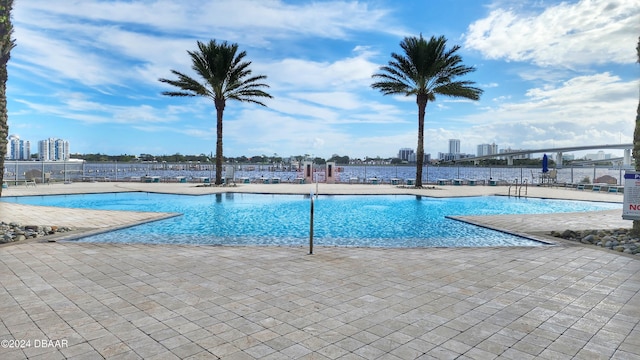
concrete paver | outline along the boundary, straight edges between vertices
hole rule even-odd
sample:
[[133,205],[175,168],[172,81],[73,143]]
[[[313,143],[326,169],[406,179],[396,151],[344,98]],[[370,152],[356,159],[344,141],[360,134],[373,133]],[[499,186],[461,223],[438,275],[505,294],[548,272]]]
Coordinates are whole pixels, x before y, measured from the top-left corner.
[[[311,358],[329,359],[496,358],[512,359],[640,358],[640,261],[636,258],[581,245],[537,247],[396,249],[317,247],[311,256],[304,247],[239,247],[163,245],[93,244],[71,242],[29,242],[0,246],[0,359],[92,359],[97,358],[192,359]],[[0,202],[1,221],[52,221],[54,225],[86,223],[86,228],[108,229],[164,215],[123,212],[100,212],[20,206]],[[464,220],[539,236],[555,216],[468,217]],[[594,226],[594,218],[603,226],[617,226],[615,211],[601,214],[562,214],[556,226]],[[601,201],[622,201],[620,194],[588,194],[569,190],[532,188],[546,197],[594,196]],[[506,191],[487,187],[446,187],[423,190],[419,193],[479,195]],[[86,192],[119,189],[122,184],[70,184],[57,187]],[[358,187],[356,192],[417,191],[379,186]],[[350,191],[349,184],[324,189],[338,193]],[[54,193],[56,185],[38,186],[36,190]],[[220,191],[216,188],[189,188],[185,192]],[[278,191],[292,191],[286,184]],[[177,193],[184,189],[166,186]],[[8,340],[23,340],[18,345]],[[137,186],[165,184],[133,184]]]
[[[418,356],[516,357],[524,354],[539,358],[571,358],[582,351],[609,356],[640,356],[638,344],[632,334],[638,328],[640,308],[640,260],[585,247],[412,249],[320,248],[311,256],[301,247],[231,247],[62,243],[25,243],[3,248],[0,254],[0,311],[4,330],[0,339],[32,340],[32,347],[21,349],[0,348],[1,359],[21,359],[37,353],[64,357],[90,358],[91,354],[109,358],[127,354],[136,359],[172,354],[181,359],[197,355],[206,358],[261,358],[270,354],[275,358],[300,358],[312,353],[331,358],[397,356]],[[33,342],[44,339],[67,341],[68,347],[35,348]]]

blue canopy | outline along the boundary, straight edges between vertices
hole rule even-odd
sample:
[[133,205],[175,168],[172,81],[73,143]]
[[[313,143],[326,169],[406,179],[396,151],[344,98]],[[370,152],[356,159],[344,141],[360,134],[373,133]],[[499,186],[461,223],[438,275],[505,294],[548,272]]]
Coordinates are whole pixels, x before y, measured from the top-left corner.
[[548,166],[548,158],[546,154],[544,154],[542,160],[542,171],[543,173],[547,173],[549,171]]

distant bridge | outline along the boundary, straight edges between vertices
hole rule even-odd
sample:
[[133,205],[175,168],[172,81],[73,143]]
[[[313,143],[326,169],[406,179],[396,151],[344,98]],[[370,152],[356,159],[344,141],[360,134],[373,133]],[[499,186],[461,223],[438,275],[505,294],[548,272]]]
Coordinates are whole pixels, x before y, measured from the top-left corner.
[[507,165],[513,165],[513,160],[514,156],[539,153],[556,153],[555,163],[557,168],[562,168],[562,156],[564,152],[580,151],[598,149],[624,149],[623,166],[631,166],[631,149],[633,148],[633,144],[606,144],[604,145],[595,145],[579,146],[555,148],[550,148],[531,150],[521,150],[496,154],[471,157],[459,159],[456,161],[471,161],[478,162],[479,160],[488,159],[499,157],[507,157]]

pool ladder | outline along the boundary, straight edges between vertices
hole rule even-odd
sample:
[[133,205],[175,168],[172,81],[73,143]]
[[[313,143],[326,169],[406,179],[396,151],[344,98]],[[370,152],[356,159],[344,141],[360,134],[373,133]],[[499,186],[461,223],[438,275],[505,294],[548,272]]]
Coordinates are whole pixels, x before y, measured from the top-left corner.
[[522,189],[524,186],[525,192],[525,196],[527,196],[528,192],[527,179],[523,179],[519,186],[518,185],[518,179],[516,178],[513,184],[510,184],[508,188],[508,197],[512,196],[511,195],[511,191],[512,185],[514,188],[514,197],[521,197],[522,195]]

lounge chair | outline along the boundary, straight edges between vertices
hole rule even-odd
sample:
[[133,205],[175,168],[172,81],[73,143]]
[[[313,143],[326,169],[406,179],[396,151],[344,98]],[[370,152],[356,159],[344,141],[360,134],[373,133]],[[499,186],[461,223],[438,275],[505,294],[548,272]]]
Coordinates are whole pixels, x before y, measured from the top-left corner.
[[542,179],[542,184],[553,185],[557,183],[557,170],[553,169],[546,173],[543,173],[542,176],[541,181]]

